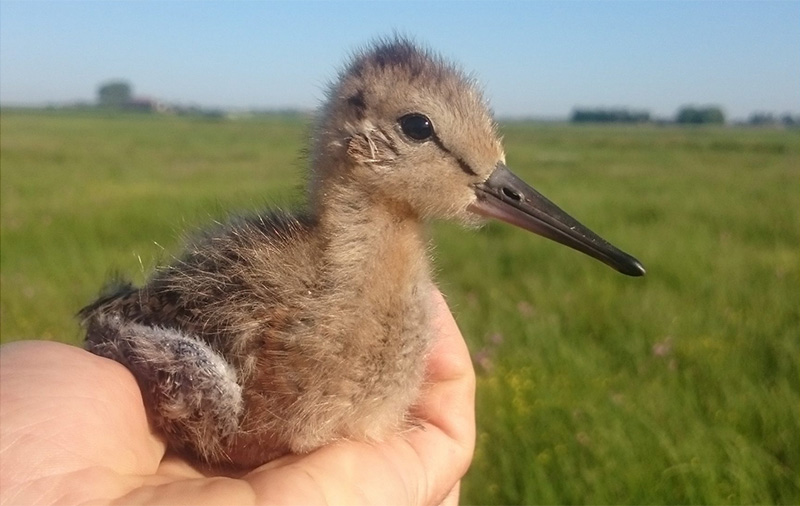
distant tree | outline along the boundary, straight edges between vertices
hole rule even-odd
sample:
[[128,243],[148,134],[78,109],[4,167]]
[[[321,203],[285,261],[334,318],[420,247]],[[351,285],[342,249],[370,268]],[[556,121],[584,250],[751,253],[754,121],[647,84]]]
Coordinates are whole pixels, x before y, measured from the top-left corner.
[[769,112],[757,112],[752,114],[751,114],[746,123],[747,124],[752,126],[793,127],[800,125],[800,116],[793,116],[789,113],[785,113],[779,116]]
[[676,122],[680,124],[723,124],[725,121],[724,113],[720,107],[714,106],[699,107],[689,106],[684,106],[677,111]]
[[784,126],[789,127],[795,127],[800,125],[800,115],[796,116],[792,116],[791,114],[787,113],[781,116],[781,122]]
[[112,107],[119,108],[124,106],[131,102],[132,98],[132,87],[128,82],[116,80],[118,81],[111,81],[101,84],[98,88],[98,105],[105,107]]
[[747,124],[755,126],[776,125],[778,121],[774,114],[765,112],[757,112],[752,114],[751,114],[747,121]]
[[650,113],[646,111],[631,111],[627,109],[606,109],[599,108],[595,109],[575,109],[572,114],[571,121],[578,123],[586,122],[615,123],[644,123],[650,121]]

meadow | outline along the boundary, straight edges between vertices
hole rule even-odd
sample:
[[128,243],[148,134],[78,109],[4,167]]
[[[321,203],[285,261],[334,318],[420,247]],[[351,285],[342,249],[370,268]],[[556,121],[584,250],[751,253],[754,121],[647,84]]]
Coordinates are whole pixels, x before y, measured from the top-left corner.
[[[462,486],[463,504],[800,504],[800,155],[799,132],[773,129],[581,126],[523,123],[503,123],[508,165],[555,202],[611,242],[638,257],[649,271],[644,278],[628,278],[581,254],[504,224],[490,224],[476,232],[436,223],[431,230],[438,279],[472,351],[478,376],[478,437],[475,461]],[[162,116],[3,110],[0,114],[0,335],[3,341],[47,339],[79,344],[82,338],[74,313],[95,295],[106,278],[118,273],[140,283],[152,268],[178,251],[183,233],[233,212],[245,212],[276,204],[289,208],[302,201],[308,118],[273,116],[232,120]]]

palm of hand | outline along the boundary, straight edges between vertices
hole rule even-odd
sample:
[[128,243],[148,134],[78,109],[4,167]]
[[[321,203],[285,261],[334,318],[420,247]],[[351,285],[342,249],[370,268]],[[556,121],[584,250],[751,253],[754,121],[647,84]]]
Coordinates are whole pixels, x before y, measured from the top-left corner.
[[0,473],[3,504],[41,504],[120,501],[129,504],[258,504],[287,503],[310,504],[432,504],[458,501],[458,481],[469,465],[474,445],[474,376],[466,347],[442,297],[438,296],[435,322],[438,338],[428,363],[429,386],[417,408],[417,415],[425,421],[424,426],[380,444],[345,442],[330,445],[305,456],[288,456],[237,476],[215,476],[180,457],[166,452],[165,443],[150,430],[138,386],[128,371],[119,364],[67,345],[38,341],[24,342],[5,346],[0,354],[0,417]]

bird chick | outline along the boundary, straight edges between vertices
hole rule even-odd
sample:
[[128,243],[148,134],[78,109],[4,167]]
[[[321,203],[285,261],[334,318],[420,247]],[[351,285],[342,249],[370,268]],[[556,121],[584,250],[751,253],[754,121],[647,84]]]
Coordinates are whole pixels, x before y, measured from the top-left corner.
[[425,359],[431,340],[429,325],[431,278],[424,223],[432,219],[451,219],[468,225],[480,223],[484,216],[498,218],[580,250],[631,276],[645,273],[640,264],[582,226],[509,171],[493,119],[476,85],[453,65],[401,38],[381,41],[355,56],[331,88],[315,131],[306,210],[292,214],[269,211],[222,225],[192,240],[178,261],[156,270],[144,287],[119,284],[79,312],[87,331],[87,349],[124,364],[140,384],[150,420],[174,448],[209,463],[250,468],[289,453],[305,453],[338,439],[379,441],[412,425],[408,408],[417,400],[423,381]]

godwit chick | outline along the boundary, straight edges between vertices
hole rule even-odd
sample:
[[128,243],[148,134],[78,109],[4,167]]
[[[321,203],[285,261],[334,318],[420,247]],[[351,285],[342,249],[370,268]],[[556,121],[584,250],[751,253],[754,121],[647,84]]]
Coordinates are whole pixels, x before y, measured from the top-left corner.
[[87,329],[87,349],[125,364],[139,381],[151,419],[173,447],[212,463],[249,467],[288,453],[304,453],[338,439],[379,440],[410,425],[408,410],[420,391],[430,338],[428,329],[429,295],[432,285],[424,223],[437,217],[476,225],[483,216],[499,218],[586,253],[631,276],[644,274],[641,264],[585,228],[510,172],[489,111],[474,84],[452,65],[402,39],[381,42],[356,56],[330,90],[316,131],[310,177],[308,210],[295,214],[271,212],[233,221],[191,242],[181,259],[155,272],[144,287],[118,286],[80,312]]

